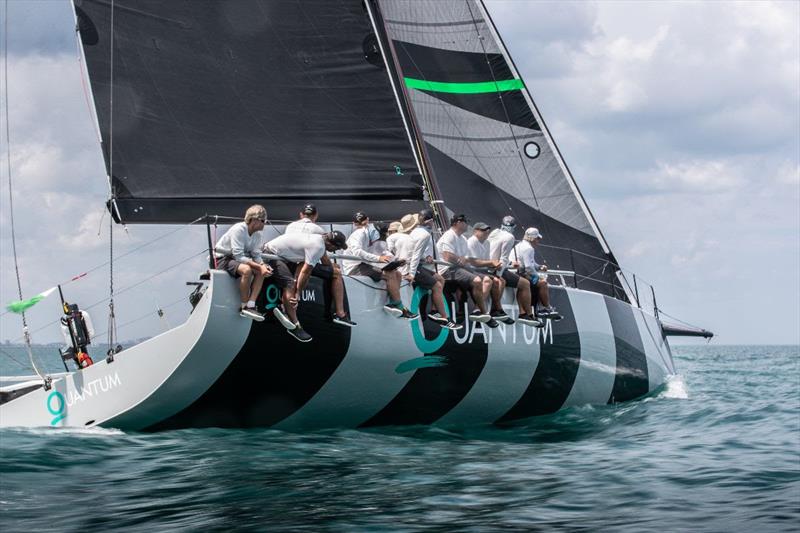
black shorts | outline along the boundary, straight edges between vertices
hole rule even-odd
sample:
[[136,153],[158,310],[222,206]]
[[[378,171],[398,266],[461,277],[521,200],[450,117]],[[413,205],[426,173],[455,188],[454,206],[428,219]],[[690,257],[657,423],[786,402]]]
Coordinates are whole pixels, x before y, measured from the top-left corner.
[[329,281],[333,279],[333,274],[334,270],[332,265],[317,263],[313,268],[311,274],[316,277],[320,278],[324,280]]
[[428,290],[432,289],[436,283],[436,279],[433,273],[427,269],[423,268],[419,268],[416,273],[414,277],[414,285],[422,288]]
[[454,282],[463,290],[471,290],[473,279],[477,276],[481,277],[479,274],[471,272],[462,268],[449,268],[447,272],[443,276],[445,280]]
[[216,268],[219,270],[225,270],[228,274],[234,278],[239,278],[240,274],[238,271],[238,266],[242,263],[234,259],[230,256],[225,256],[221,258],[216,258]]
[[266,280],[273,283],[282,289],[291,286],[296,282],[291,268],[285,261],[279,260],[270,260],[266,263],[273,269],[273,273]]
[[359,263],[353,270],[349,275],[356,275],[369,277],[371,279],[376,282],[383,280],[383,274],[381,270],[371,265],[364,263]]
[[506,269],[501,276],[505,281],[508,287],[515,288],[519,285],[520,276],[514,272],[510,271]]

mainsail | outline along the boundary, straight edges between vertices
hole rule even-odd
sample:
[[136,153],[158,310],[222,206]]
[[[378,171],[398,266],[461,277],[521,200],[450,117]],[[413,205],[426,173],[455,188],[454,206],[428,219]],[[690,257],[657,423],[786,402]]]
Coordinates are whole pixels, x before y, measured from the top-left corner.
[[617,276],[616,263],[499,37],[483,5],[476,0],[378,0],[381,16],[413,116],[413,121],[422,140],[425,160],[429,163],[437,188],[449,211],[468,213],[472,217],[496,225],[504,215],[514,215],[522,225],[540,227],[550,248],[544,251],[549,263],[577,271],[581,287],[626,298]]
[[373,218],[393,217],[421,208],[422,180],[366,8],[357,0],[241,0],[231,1],[75,0],[76,14],[103,141],[103,151],[121,220],[128,223],[189,222],[206,213],[239,217],[250,202],[264,202],[272,219],[293,219],[305,201],[318,201],[325,221],[349,221],[354,211],[368,209]]

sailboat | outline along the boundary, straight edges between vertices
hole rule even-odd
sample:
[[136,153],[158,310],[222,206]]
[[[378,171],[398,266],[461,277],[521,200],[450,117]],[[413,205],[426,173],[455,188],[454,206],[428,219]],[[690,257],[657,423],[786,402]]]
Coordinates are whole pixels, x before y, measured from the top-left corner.
[[[492,328],[468,321],[460,331],[443,330],[429,320],[402,321],[383,313],[385,289],[367,278],[345,277],[347,307],[358,327],[348,329],[328,321],[329,295],[323,280],[312,278],[301,298],[298,317],[314,341],[298,344],[277,321],[252,322],[239,316],[237,281],[210,265],[199,300],[185,323],[95,364],[52,379],[52,384],[33,379],[1,390],[0,426],[113,427],[130,431],[193,427],[271,427],[293,430],[423,424],[450,426],[509,423],[579,405],[616,403],[636,399],[658,390],[676,370],[668,339],[670,335],[711,335],[662,323],[656,306],[644,306],[639,292],[651,289],[619,266],[481,0],[246,0],[211,2],[164,2],[153,0],[74,0],[75,15],[102,139],[101,146],[112,191],[109,208],[116,222],[127,224],[186,224],[199,219],[212,223],[240,218],[249,204],[263,203],[274,225],[293,220],[304,203],[315,202],[322,222],[347,233],[353,212],[366,211],[372,220],[395,220],[424,208],[434,209],[440,229],[454,212],[495,225],[506,215],[514,216],[521,227],[536,226],[548,239],[539,251],[551,269],[551,299],[564,317],[539,329],[517,324]],[[402,295],[413,311],[425,310],[428,299],[422,289],[406,286]],[[257,304],[262,312],[277,304],[279,291],[267,280]],[[503,303],[509,314],[517,313],[512,290],[507,288]]]

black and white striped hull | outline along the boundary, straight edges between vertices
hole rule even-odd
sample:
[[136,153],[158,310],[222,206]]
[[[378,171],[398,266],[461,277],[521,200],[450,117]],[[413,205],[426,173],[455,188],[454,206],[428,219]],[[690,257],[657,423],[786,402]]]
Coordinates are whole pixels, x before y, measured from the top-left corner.
[[[186,409],[149,427],[153,430],[186,427],[274,427],[292,431],[328,427],[365,427],[387,425],[430,424],[452,426],[500,423],[551,413],[570,406],[619,402],[643,396],[661,386],[675,370],[669,348],[656,318],[622,301],[595,293],[551,286],[551,299],[565,318],[540,330],[518,324],[491,329],[476,323],[458,332],[448,332],[433,324],[400,320],[383,313],[385,292],[371,287],[368,280],[346,279],[348,307],[358,326],[350,329],[325,321],[325,298],[321,280],[312,278],[300,304],[300,320],[314,338],[311,343],[298,343],[275,321],[252,324],[238,354],[212,386]],[[508,314],[517,314],[510,290],[504,298]],[[414,297],[409,287],[402,296],[407,303]],[[260,305],[264,306],[270,291],[265,289]]]

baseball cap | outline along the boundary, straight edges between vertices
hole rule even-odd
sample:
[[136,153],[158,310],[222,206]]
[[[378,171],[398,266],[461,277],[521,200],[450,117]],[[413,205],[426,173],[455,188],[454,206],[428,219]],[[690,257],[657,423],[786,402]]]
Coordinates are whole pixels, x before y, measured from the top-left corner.
[[315,205],[310,203],[304,206],[302,210],[302,213],[308,215],[313,215],[317,214],[317,209]]
[[360,223],[369,218],[364,212],[359,211],[354,214],[353,218],[353,222],[358,223]]
[[491,229],[489,225],[483,222],[475,222],[473,225],[473,229],[476,230],[486,230]]
[[434,218],[434,214],[432,210],[427,208],[421,210],[418,215],[419,217],[419,222],[422,223],[429,221],[427,220],[431,220]]
[[346,237],[342,232],[334,230],[328,234],[328,241],[335,246],[337,250],[340,249],[346,250],[348,247],[346,243]]
[[450,222],[451,222],[451,226],[456,224],[458,222],[463,222],[468,223],[468,220],[466,215],[462,214],[452,215]]
[[509,215],[502,218],[502,225],[504,226],[511,227],[515,227],[517,223],[514,217]]
[[540,233],[538,229],[534,227],[531,227],[526,229],[524,234],[524,238],[528,240],[538,239],[542,239],[543,235]]

